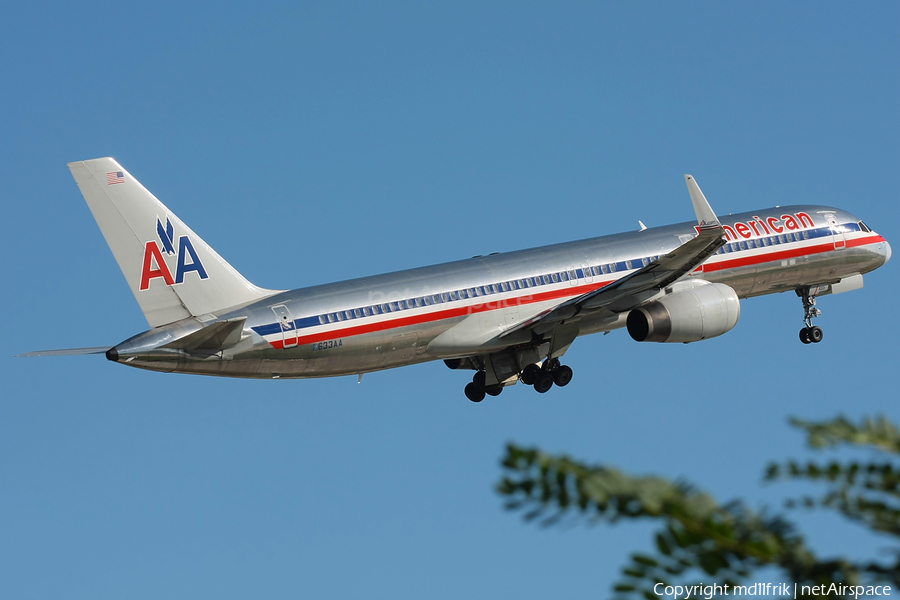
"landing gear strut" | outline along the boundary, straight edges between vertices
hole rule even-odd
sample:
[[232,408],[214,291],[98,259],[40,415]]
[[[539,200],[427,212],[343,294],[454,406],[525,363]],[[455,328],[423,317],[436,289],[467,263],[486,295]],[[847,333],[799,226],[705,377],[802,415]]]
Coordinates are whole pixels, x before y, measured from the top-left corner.
[[805,344],[820,342],[823,338],[823,332],[820,327],[812,325],[812,319],[821,315],[823,313],[816,306],[816,297],[810,293],[810,287],[805,287],[797,289],[797,293],[801,298],[804,309],[804,321],[807,326],[800,330],[799,335],[800,340]]

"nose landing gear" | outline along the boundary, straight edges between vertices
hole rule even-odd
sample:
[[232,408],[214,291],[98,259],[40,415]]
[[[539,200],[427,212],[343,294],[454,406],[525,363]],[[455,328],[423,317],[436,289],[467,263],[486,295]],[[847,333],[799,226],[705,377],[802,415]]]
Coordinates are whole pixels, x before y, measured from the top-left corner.
[[810,287],[804,287],[796,290],[803,303],[804,311],[804,321],[806,325],[799,333],[799,337],[802,343],[807,344],[820,342],[823,338],[824,334],[820,327],[812,325],[812,319],[816,317],[821,316],[822,312],[816,306],[816,297],[810,293]]

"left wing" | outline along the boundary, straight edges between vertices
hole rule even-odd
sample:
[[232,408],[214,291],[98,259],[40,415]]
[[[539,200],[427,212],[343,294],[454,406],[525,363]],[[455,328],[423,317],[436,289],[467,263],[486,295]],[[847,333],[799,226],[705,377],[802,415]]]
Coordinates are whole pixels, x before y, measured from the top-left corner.
[[112,346],[104,346],[102,347],[94,347],[67,349],[36,351],[15,355],[17,357],[55,356],[83,355],[96,354],[102,354],[107,352]]

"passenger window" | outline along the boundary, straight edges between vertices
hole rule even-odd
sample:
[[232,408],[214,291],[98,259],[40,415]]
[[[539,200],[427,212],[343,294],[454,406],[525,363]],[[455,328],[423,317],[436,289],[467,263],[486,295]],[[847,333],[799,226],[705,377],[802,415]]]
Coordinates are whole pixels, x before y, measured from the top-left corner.
[[326,315],[320,315],[318,318],[320,324],[324,324],[323,325],[327,323],[327,319]]
[[424,304],[423,298],[420,297],[415,299],[415,306],[418,307],[422,307]]
[[808,230],[803,230],[802,233],[803,239],[807,240],[810,238]]
[[345,316],[344,316],[343,312],[337,312],[336,315],[337,320],[340,322],[345,320]]
[[558,273],[551,273],[550,276],[552,282],[554,283],[558,283],[559,281],[559,277]]
[[424,299],[424,304],[427,306],[431,306],[433,303],[433,299],[429,296],[425,296]]
[[364,316],[371,316],[371,311],[369,307],[364,307],[362,310],[363,317]]

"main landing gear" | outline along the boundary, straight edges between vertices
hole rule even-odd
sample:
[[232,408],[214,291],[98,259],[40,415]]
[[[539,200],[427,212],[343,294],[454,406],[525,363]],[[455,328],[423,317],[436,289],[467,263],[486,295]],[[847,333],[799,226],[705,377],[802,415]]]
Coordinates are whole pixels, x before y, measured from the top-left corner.
[[480,402],[484,399],[485,395],[498,396],[503,390],[503,386],[498,384],[489,386],[485,385],[486,375],[484,371],[477,371],[473,377],[473,381],[465,386],[465,396],[473,402]]
[[816,297],[810,293],[810,287],[805,287],[797,290],[797,294],[801,297],[804,309],[804,321],[806,325],[799,333],[799,337],[802,343],[807,344],[820,342],[823,338],[823,332],[820,327],[812,325],[812,319],[821,315],[823,313],[816,306]]
[[521,381],[527,385],[532,385],[538,393],[546,393],[555,384],[560,387],[564,387],[572,380],[573,372],[569,366],[561,365],[557,358],[553,358],[545,361],[543,365],[531,364],[526,367],[521,374]]
[[[527,385],[533,386],[538,393],[546,393],[555,385],[559,387],[564,387],[572,380],[573,371],[568,365],[561,365],[557,357],[545,361],[542,367],[537,364],[528,364],[520,374],[520,380]],[[477,371],[474,376],[472,382],[466,385],[465,390],[466,397],[473,402],[481,402],[486,395],[497,396],[503,391],[503,385],[498,385],[485,386],[486,375],[484,371]]]

